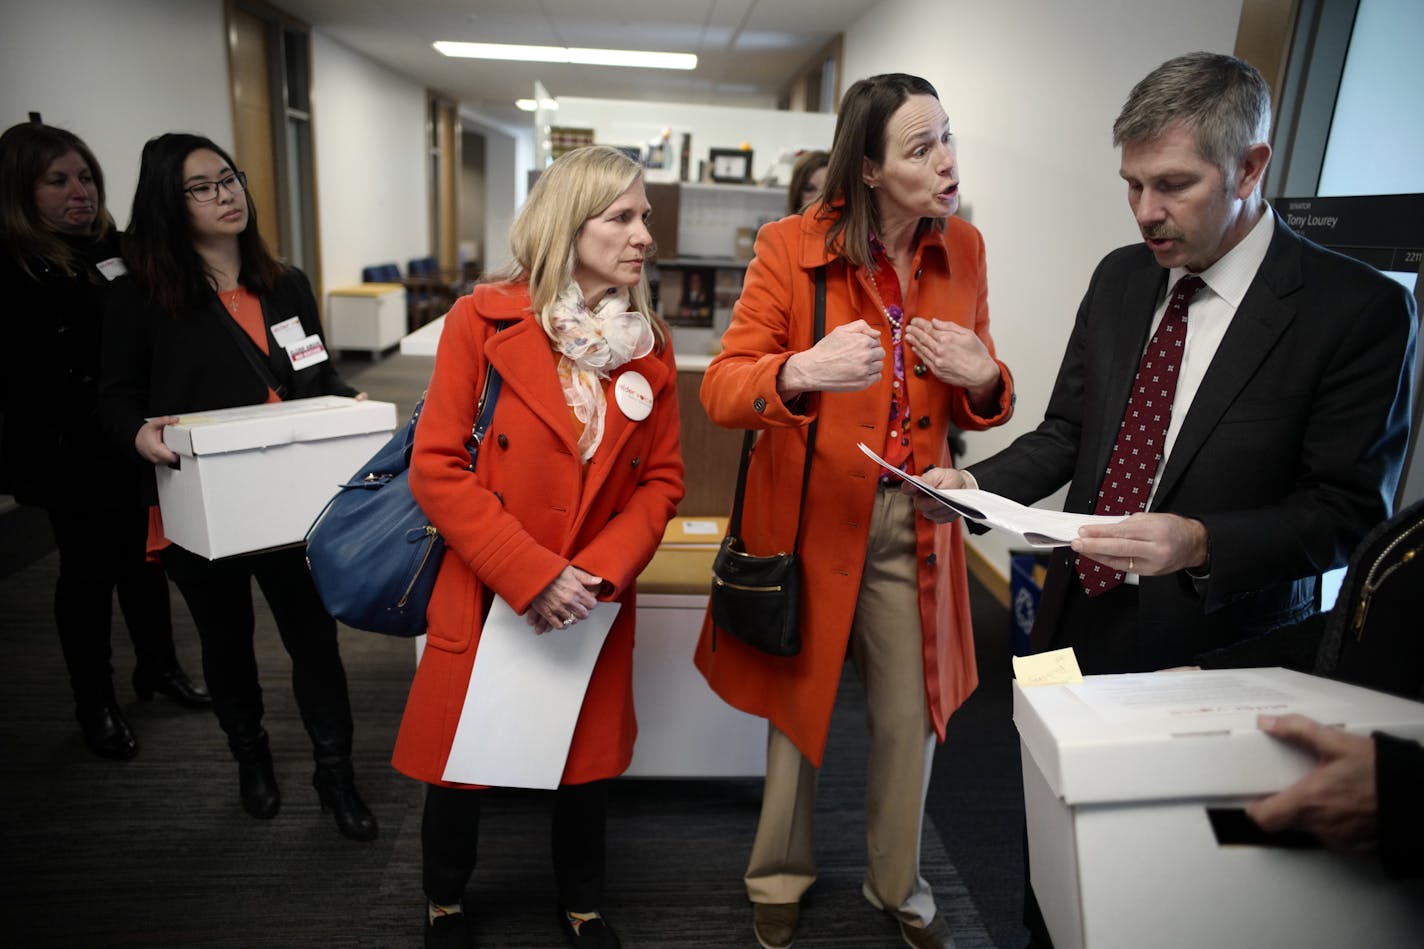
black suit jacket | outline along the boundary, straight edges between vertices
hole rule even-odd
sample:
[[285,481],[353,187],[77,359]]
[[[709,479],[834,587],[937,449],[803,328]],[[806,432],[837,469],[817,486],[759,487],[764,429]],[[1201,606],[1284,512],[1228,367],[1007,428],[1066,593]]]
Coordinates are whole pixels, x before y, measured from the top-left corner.
[[[1200,654],[1300,619],[1317,610],[1319,574],[1343,564],[1368,530],[1389,516],[1408,441],[1415,335],[1414,301],[1404,288],[1363,264],[1326,250],[1298,236],[1278,218],[1267,255],[1232,320],[1161,469],[1151,509],[1198,519],[1208,528],[1211,548],[1210,575],[1203,581],[1177,575],[1140,578],[1138,637],[1149,646],[1147,664],[1158,667],[1191,662]],[[1099,265],[1082,302],[1043,422],[993,457],[969,468],[982,488],[1024,503],[1035,503],[1069,482],[1066,511],[1091,513],[1167,274],[1143,244],[1112,251]],[[1064,632],[1058,628],[1063,604],[1076,585],[1071,549],[1061,547],[1053,557],[1032,637],[1035,649],[1051,648]]]

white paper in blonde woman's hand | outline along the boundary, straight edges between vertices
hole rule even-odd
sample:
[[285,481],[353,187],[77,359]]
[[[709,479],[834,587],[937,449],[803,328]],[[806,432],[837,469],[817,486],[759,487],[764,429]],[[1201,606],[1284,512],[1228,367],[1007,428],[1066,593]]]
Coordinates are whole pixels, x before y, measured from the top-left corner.
[[496,598],[485,622],[443,780],[491,786],[553,789],[558,786],[591,674],[621,604],[599,602],[587,618],[571,626],[539,634],[501,598]]

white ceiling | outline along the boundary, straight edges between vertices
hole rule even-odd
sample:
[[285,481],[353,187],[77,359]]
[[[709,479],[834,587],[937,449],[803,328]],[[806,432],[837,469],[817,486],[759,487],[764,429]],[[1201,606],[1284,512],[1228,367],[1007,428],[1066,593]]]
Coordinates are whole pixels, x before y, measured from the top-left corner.
[[[276,5],[329,37],[492,118],[512,122],[529,121],[512,106],[515,99],[532,97],[536,79],[553,95],[771,107],[784,88],[831,39],[853,24],[880,0],[423,0],[275,0]],[[436,52],[430,44],[442,40],[690,52],[699,56],[698,69],[688,71],[451,59]]]

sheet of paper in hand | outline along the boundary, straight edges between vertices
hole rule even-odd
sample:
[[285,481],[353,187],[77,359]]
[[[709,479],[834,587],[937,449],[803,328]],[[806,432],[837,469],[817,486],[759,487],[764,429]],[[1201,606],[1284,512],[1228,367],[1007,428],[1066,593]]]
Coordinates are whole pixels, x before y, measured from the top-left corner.
[[1089,524],[1113,524],[1124,520],[1125,516],[1086,515],[1044,510],[1023,505],[990,492],[974,489],[940,489],[930,486],[921,478],[896,469],[863,443],[859,443],[860,450],[888,472],[910,483],[927,495],[964,517],[991,527],[1006,530],[1019,536],[1028,544],[1035,547],[1067,546],[1076,536],[1080,527]]

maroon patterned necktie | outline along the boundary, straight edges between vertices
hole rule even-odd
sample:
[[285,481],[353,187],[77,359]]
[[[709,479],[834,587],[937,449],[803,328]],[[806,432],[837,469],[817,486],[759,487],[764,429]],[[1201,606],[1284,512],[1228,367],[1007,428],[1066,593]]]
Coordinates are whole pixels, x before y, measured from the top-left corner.
[[[1200,277],[1188,273],[1173,286],[1170,302],[1157,329],[1144,352],[1116,441],[1100,488],[1094,513],[1101,515],[1125,515],[1145,511],[1154,480],[1161,463],[1185,343],[1187,312],[1191,299],[1204,284]],[[1088,597],[1098,596],[1121,585],[1126,575],[1081,554],[1077,559],[1078,577]]]

